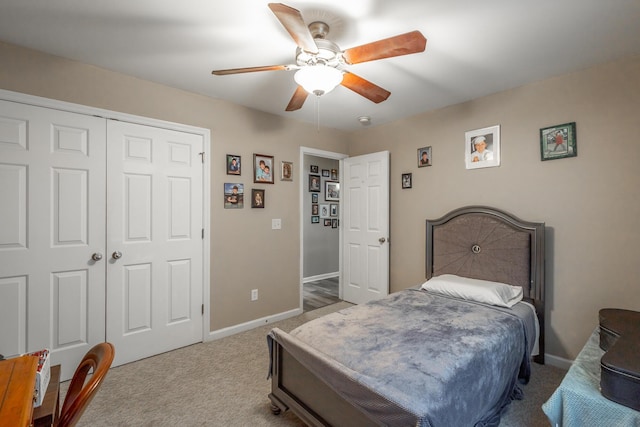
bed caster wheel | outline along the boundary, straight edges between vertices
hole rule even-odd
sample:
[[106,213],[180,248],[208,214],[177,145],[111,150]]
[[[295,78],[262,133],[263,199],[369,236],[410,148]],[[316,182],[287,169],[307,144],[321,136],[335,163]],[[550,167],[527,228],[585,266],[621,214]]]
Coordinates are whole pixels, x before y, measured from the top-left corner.
[[280,415],[281,411],[281,410],[278,406],[274,405],[271,405],[271,411],[273,415]]

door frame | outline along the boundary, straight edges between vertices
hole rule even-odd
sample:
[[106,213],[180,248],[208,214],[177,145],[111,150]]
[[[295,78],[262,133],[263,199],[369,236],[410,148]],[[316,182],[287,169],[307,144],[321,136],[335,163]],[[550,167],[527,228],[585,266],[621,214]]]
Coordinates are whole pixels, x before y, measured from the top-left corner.
[[[342,177],[343,159],[350,157],[346,154],[302,146],[300,147],[299,170],[299,217],[300,228],[299,232],[300,238],[300,247],[299,251],[300,255],[299,266],[299,303],[300,313],[304,310],[304,238],[304,225],[309,219],[304,217],[304,193],[307,182],[304,178],[304,173],[303,168],[305,155],[310,155],[339,161],[339,169],[338,180],[341,185]],[[342,298],[342,275],[343,266],[342,253],[343,235],[341,226],[339,228],[339,298]],[[342,224],[342,209],[338,209],[338,220]]]
[[203,236],[203,304],[204,308],[202,317],[203,327],[202,342],[208,337],[210,328],[210,255],[211,227],[210,194],[211,178],[210,161],[207,155],[211,156],[211,133],[210,129],[139,116],[47,98],[0,89],[0,99],[10,101],[74,113],[128,122],[143,125],[189,133],[202,136],[204,153],[203,166],[203,225],[204,229]]

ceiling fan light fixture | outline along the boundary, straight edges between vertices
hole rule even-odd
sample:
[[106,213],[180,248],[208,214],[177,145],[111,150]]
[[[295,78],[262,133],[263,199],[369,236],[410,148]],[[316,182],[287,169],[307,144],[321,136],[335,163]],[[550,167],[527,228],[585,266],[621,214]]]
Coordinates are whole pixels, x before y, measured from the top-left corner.
[[320,64],[306,66],[297,71],[294,76],[294,80],[309,93],[317,96],[321,96],[331,91],[342,82],[343,76],[342,72],[336,68]]

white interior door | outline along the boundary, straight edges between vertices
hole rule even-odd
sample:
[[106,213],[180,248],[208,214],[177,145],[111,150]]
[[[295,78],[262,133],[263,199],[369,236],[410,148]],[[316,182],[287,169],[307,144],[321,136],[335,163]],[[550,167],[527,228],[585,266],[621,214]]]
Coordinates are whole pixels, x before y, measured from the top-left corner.
[[197,342],[202,341],[203,265],[203,229],[202,182],[203,166],[200,155],[203,150],[203,136],[117,121],[108,121],[107,222],[108,235],[107,248],[107,340],[116,346],[115,366]]
[[105,317],[105,259],[93,261],[92,255],[102,253],[105,246],[105,156],[106,140],[104,119],[0,100],[0,353],[8,356],[49,348],[53,364],[62,364],[62,379],[69,378],[85,353],[95,344],[104,341]]
[[342,200],[343,246],[343,300],[357,304],[364,303],[388,295],[389,289],[389,151],[347,158],[343,162]]

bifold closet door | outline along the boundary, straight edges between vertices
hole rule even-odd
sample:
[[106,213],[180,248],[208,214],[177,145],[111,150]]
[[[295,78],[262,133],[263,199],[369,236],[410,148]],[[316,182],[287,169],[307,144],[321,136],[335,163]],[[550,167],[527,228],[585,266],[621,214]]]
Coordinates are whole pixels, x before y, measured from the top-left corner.
[[62,378],[69,378],[84,354],[96,343],[104,341],[105,321],[105,260],[103,252],[105,246],[106,124],[105,119],[0,100],[0,353],[9,356],[46,348],[51,350],[52,364],[62,364]]
[[108,139],[107,202],[107,339],[116,346],[115,366],[201,341],[203,334],[202,306],[203,300],[203,242],[202,235],[203,219],[202,192],[203,166],[200,154],[203,150],[203,136],[123,122],[109,120],[107,126]]

